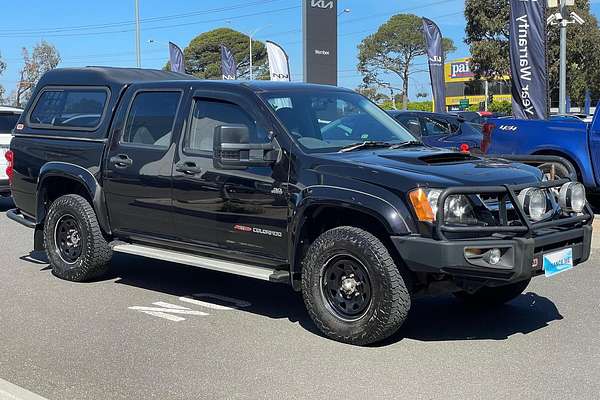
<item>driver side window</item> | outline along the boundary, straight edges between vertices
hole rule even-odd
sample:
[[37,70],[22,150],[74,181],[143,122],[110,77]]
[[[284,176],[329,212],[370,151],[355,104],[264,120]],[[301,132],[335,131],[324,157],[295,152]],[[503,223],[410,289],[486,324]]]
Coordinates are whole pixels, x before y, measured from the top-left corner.
[[213,152],[213,143],[215,128],[224,125],[243,125],[247,126],[250,134],[250,141],[253,143],[264,143],[268,142],[268,135],[266,130],[261,126],[241,107],[234,103],[214,99],[202,98],[196,100],[194,107],[190,129],[186,136],[184,143],[184,148],[186,152],[197,153]]

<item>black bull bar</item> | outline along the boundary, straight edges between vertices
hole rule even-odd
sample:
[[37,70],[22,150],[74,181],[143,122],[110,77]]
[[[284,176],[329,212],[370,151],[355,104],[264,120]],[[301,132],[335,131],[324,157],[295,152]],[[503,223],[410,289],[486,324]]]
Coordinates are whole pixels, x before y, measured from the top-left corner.
[[[448,240],[446,233],[457,234],[487,234],[492,235],[498,233],[531,238],[541,229],[574,225],[585,222],[589,225],[593,222],[594,214],[591,208],[587,202],[584,212],[580,215],[562,217],[554,210],[551,216],[538,222],[531,221],[518,200],[518,193],[527,188],[549,189],[562,187],[563,185],[572,181],[571,178],[551,181],[546,181],[533,184],[490,186],[462,187],[453,187],[445,189],[441,194],[438,200],[438,209],[436,217],[436,232],[438,239]],[[499,224],[491,226],[458,226],[445,223],[445,205],[448,198],[453,195],[489,195],[498,195]],[[508,210],[508,204],[511,204],[522,225],[509,225]]]

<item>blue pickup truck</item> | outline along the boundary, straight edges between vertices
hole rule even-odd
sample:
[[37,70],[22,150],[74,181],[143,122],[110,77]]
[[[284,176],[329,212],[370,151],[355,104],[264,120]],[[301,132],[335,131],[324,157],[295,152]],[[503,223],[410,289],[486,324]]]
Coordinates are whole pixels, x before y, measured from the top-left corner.
[[[579,180],[585,185],[589,192],[600,193],[600,117],[597,113],[592,123],[586,123],[582,121],[546,120],[522,120],[501,118],[489,119],[483,130],[481,149],[483,153],[493,155],[535,155],[558,156],[562,157],[569,161],[575,169]],[[556,172],[560,175],[560,171]]]

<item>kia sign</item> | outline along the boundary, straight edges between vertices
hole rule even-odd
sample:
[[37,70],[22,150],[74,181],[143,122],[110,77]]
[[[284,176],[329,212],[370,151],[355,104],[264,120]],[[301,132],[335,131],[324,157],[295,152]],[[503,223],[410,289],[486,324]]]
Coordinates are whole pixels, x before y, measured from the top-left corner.
[[303,40],[304,62],[304,80],[309,83],[337,85],[337,68],[338,64],[337,57],[337,0],[303,0]]

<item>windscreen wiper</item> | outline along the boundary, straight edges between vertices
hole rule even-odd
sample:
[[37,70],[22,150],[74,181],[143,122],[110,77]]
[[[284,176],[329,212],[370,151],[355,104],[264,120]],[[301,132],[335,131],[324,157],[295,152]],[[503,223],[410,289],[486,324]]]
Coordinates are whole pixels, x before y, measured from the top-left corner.
[[390,143],[381,141],[363,141],[365,142],[360,142],[349,145],[344,147],[339,150],[339,152],[350,152],[355,150],[359,150],[367,148],[384,147],[388,148],[392,145]]
[[424,146],[426,145],[422,142],[420,141],[413,140],[409,141],[397,144],[390,146],[390,149],[396,149],[410,147],[417,147]]

